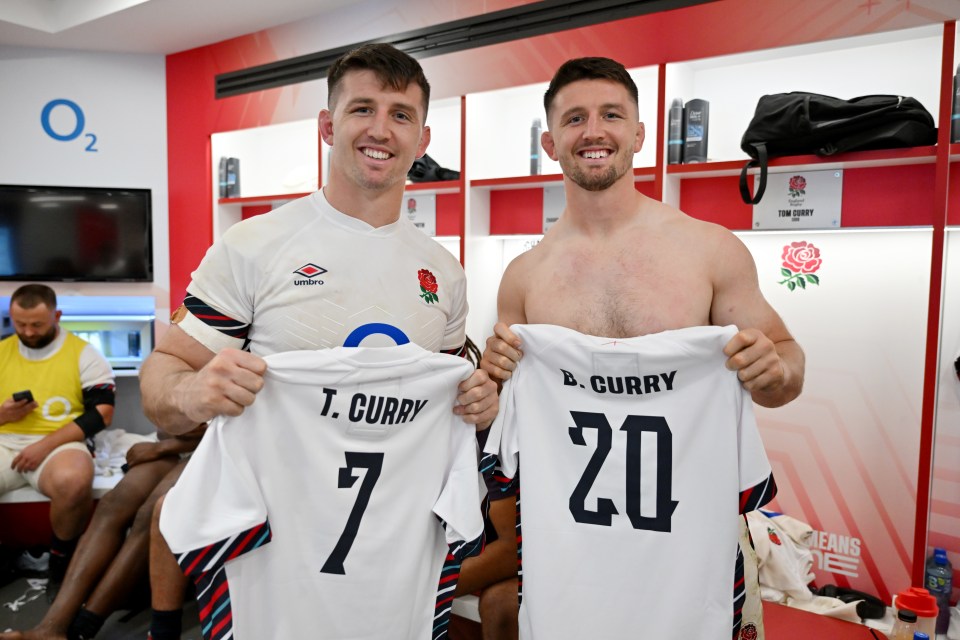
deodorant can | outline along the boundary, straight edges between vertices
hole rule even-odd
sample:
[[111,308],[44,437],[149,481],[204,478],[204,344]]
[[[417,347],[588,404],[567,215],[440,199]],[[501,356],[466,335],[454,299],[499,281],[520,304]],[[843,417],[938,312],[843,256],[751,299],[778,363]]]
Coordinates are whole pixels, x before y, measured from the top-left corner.
[[539,175],[541,171],[541,122],[539,118],[533,118],[531,129],[530,150],[530,175]]
[[683,148],[684,142],[683,129],[684,109],[682,99],[676,98],[672,102],[669,112],[668,129],[668,137],[667,160],[668,164],[679,164],[683,162]]
[[951,143],[955,143],[960,142],[960,66],[958,66],[957,71],[954,77],[953,86],[953,100],[951,124],[951,135],[950,139]]
[[218,190],[219,198],[223,198],[227,197],[227,164],[228,158],[223,156],[219,158],[218,177]]
[[708,145],[709,102],[701,99],[694,99],[687,102],[684,108],[684,130],[683,163],[702,163],[707,161]]
[[226,165],[226,197],[240,197],[240,162],[239,158],[233,157],[228,157]]

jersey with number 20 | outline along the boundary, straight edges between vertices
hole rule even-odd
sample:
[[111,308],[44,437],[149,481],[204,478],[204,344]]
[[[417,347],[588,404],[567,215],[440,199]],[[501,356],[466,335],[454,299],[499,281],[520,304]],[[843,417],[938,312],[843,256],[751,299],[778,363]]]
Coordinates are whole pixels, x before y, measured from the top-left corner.
[[625,339],[594,337],[553,325],[517,325],[511,328],[522,340],[524,355],[501,395],[501,409],[488,442],[488,449],[499,443],[504,473],[511,478],[522,459],[522,602],[520,612],[520,636],[525,640],[624,640],[632,638],[686,638],[700,640],[729,640],[740,626],[737,616],[738,513],[771,500],[776,489],[757,429],[750,398],[733,372],[726,369],[722,348],[736,332],[736,327],[696,327]]
[[429,352],[412,343],[400,346],[288,352],[268,356],[264,386],[253,404],[236,418],[215,418],[163,506],[159,527],[185,572],[196,579],[202,631],[206,639],[320,638],[362,640],[426,640],[444,636],[461,558],[478,550],[483,529],[475,429],[453,414],[457,384],[474,370],[464,358]]

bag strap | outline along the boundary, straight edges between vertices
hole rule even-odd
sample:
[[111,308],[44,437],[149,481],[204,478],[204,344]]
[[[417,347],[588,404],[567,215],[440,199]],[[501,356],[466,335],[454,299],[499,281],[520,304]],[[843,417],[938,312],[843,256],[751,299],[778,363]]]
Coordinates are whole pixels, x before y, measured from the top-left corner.
[[[744,203],[752,205],[758,204],[764,193],[766,187],[768,163],[768,156],[766,147],[766,143],[752,143],[757,151],[757,160],[752,159],[748,161],[741,171],[739,184],[741,196]],[[755,194],[752,198],[747,183],[747,174],[749,169],[758,166],[760,170],[755,185]]]

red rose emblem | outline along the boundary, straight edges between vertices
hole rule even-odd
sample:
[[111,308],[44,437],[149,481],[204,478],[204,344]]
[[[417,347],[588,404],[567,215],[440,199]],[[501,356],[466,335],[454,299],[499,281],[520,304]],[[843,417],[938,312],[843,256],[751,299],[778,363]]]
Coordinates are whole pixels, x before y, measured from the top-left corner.
[[805,241],[798,241],[784,247],[782,255],[783,267],[795,273],[814,273],[820,268],[822,261],[820,257],[820,251],[813,245]]
[[793,176],[789,182],[789,189],[792,191],[801,191],[805,190],[806,184],[806,180],[801,176]]
[[768,526],[768,535],[771,542],[779,546],[782,546],[782,543],[776,531]]
[[742,640],[756,640],[758,636],[757,630],[754,624],[749,623],[741,629],[739,636]]
[[438,289],[438,285],[435,277],[429,270],[421,269],[418,272],[419,283],[422,288],[431,293],[437,293]]
[[429,303],[437,303],[439,299],[437,295],[438,285],[436,278],[428,269],[419,269],[418,276],[421,292],[420,297]]

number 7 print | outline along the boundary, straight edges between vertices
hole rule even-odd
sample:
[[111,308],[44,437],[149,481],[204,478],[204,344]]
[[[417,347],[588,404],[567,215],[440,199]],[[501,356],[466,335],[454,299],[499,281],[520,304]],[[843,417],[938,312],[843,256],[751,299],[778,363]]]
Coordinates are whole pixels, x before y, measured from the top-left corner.
[[322,573],[345,575],[344,563],[358,532],[361,520],[368,505],[374,487],[381,473],[384,453],[345,452],[346,466],[339,469],[338,488],[351,488],[359,478],[353,474],[356,469],[363,468],[367,470],[358,492],[356,501],[347,520],[344,530],[332,552],[321,569]]

